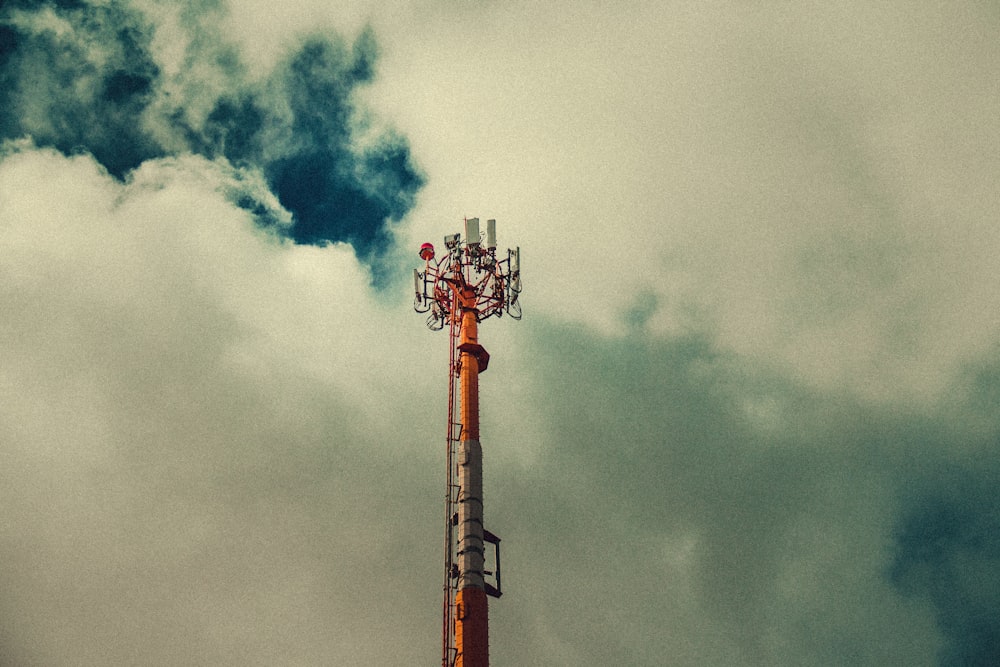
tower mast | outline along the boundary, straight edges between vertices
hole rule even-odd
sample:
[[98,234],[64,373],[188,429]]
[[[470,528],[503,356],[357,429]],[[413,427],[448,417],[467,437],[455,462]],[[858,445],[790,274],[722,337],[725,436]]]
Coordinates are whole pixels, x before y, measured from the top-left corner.
[[[446,254],[438,260],[432,244],[424,243],[419,254],[425,261],[424,271],[414,270],[415,311],[428,314],[427,326],[436,331],[449,324],[449,396],[446,465],[445,560],[442,613],[442,667],[485,667],[489,665],[488,596],[501,597],[499,539],[483,527],[482,447],[479,438],[479,374],[487,369],[490,356],[478,342],[478,322],[505,312],[516,320],[522,315],[518,298],[520,291],[519,249],[506,251],[506,257],[497,258],[494,220],[488,220],[484,243],[480,234],[478,218],[466,219],[465,240],[457,233],[445,237]],[[494,546],[495,571],[485,571],[486,544]]]

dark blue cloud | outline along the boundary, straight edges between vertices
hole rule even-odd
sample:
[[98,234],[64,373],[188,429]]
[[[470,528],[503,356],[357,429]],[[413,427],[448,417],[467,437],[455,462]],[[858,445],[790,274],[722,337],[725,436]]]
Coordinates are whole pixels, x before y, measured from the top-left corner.
[[[924,598],[930,602],[945,640],[939,663],[948,666],[1000,665],[1000,462],[996,454],[1000,440],[995,437],[985,440],[970,438],[967,442],[941,441],[926,450],[926,472],[904,482],[904,508],[896,527],[894,556],[889,573],[890,579],[899,590],[910,596]],[[948,452],[970,448],[983,452],[973,462],[948,460]]]
[[[149,52],[148,39],[151,29],[139,16],[116,5],[87,7],[80,3],[33,3],[21,2],[3,6],[3,32],[2,81],[6,102],[0,109],[0,129],[5,139],[29,136],[39,145],[54,147],[65,153],[89,152],[118,178],[147,159],[163,155],[162,149],[141,128],[139,118],[150,102],[160,72]],[[25,29],[10,21],[14,10],[21,9],[22,23],[28,8],[52,8],[73,27],[73,35],[64,35],[48,28]]]
[[[350,46],[338,37],[314,37],[304,41],[262,81],[249,81],[233,49],[206,37],[212,27],[187,26],[200,32],[191,42],[190,60],[217,70],[216,80],[226,82],[219,91],[204,85],[184,86],[184,72],[166,96],[167,81],[150,48],[155,27],[123,3],[95,7],[84,2],[28,2],[21,0],[0,7],[0,81],[6,102],[0,108],[0,139],[31,138],[37,145],[53,147],[65,153],[89,152],[113,175],[121,180],[145,160],[188,151],[213,159],[223,157],[239,167],[259,170],[283,206],[293,214],[293,225],[280,228],[298,243],[320,244],[350,242],[362,258],[376,262],[388,249],[390,227],[407,213],[424,181],[403,138],[391,131],[371,132],[355,99],[358,89],[373,79],[378,52],[373,32],[365,30]],[[236,193],[232,200],[255,214],[263,225],[275,222],[251,193]],[[53,12],[71,29],[57,32],[31,20],[43,10]]]
[[938,425],[951,423],[947,429],[926,424],[919,434],[910,438],[915,445],[914,472],[901,480],[902,511],[896,525],[893,558],[889,572],[890,581],[904,594],[929,601],[945,640],[940,656],[940,665],[954,666],[1000,665],[1000,423],[995,412],[1000,393],[1000,362],[987,360],[965,376],[952,392],[952,405],[960,407],[954,416],[937,420]]
[[[289,60],[280,66],[268,82],[238,99],[221,99],[209,116],[207,143],[236,164],[247,163],[260,166],[282,204],[296,215],[292,235],[299,243],[322,243],[328,240],[348,241],[361,251],[378,252],[387,241],[385,222],[400,219],[411,206],[423,180],[412,163],[406,141],[389,132],[368,146],[358,146],[354,103],[351,98],[357,87],[373,77],[374,41],[370,32],[364,32],[350,51],[338,43],[316,38],[307,41]],[[274,94],[283,107],[286,103],[291,118],[280,117],[279,110],[268,107],[275,103]]]

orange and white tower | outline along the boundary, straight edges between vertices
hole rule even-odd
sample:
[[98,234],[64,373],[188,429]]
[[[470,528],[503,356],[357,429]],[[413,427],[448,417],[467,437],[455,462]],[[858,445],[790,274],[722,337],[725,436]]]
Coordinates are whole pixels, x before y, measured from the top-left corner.
[[[521,289],[519,248],[506,251],[506,256],[497,258],[494,220],[487,220],[485,238],[480,234],[478,217],[465,220],[465,239],[459,234],[445,236],[446,253],[438,260],[433,245],[425,242],[419,252],[425,263],[424,271],[414,270],[415,311],[428,314],[427,327],[438,331],[449,325],[450,338],[445,539],[444,598],[442,608],[442,667],[486,667],[489,663],[488,596],[500,597],[500,539],[484,528],[482,454],[479,429],[479,374],[487,369],[490,357],[478,340],[478,322],[493,316],[507,315],[520,320],[521,310],[518,300]],[[493,546],[493,571],[486,570],[486,544]]]

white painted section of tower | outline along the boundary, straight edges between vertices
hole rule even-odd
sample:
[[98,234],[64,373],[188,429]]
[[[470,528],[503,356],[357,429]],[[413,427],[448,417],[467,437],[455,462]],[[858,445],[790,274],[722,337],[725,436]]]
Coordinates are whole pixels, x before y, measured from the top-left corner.
[[458,470],[460,490],[458,509],[458,554],[457,563],[459,571],[458,589],[473,587],[484,589],[483,495],[482,474],[482,450],[479,440],[463,440],[459,442],[458,459]]

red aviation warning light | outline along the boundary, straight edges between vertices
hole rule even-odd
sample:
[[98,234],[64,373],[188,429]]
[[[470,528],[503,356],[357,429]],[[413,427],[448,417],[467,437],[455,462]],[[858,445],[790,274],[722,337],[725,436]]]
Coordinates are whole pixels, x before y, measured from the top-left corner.
[[[482,450],[479,438],[479,412],[478,375],[487,369],[490,356],[478,341],[478,323],[492,316],[500,317],[505,313],[519,321],[522,312],[518,300],[521,290],[519,247],[497,258],[495,220],[487,220],[485,240],[480,233],[478,217],[465,220],[465,240],[457,233],[445,237],[446,253],[438,260],[432,244],[422,244],[419,255],[425,262],[424,271],[414,270],[415,311],[427,314],[427,327],[436,331],[449,324],[450,339],[445,532],[445,559],[442,614],[442,667],[485,667],[489,665],[487,596],[500,598],[500,538],[483,528]],[[485,571],[485,544],[492,545],[496,571]]]

